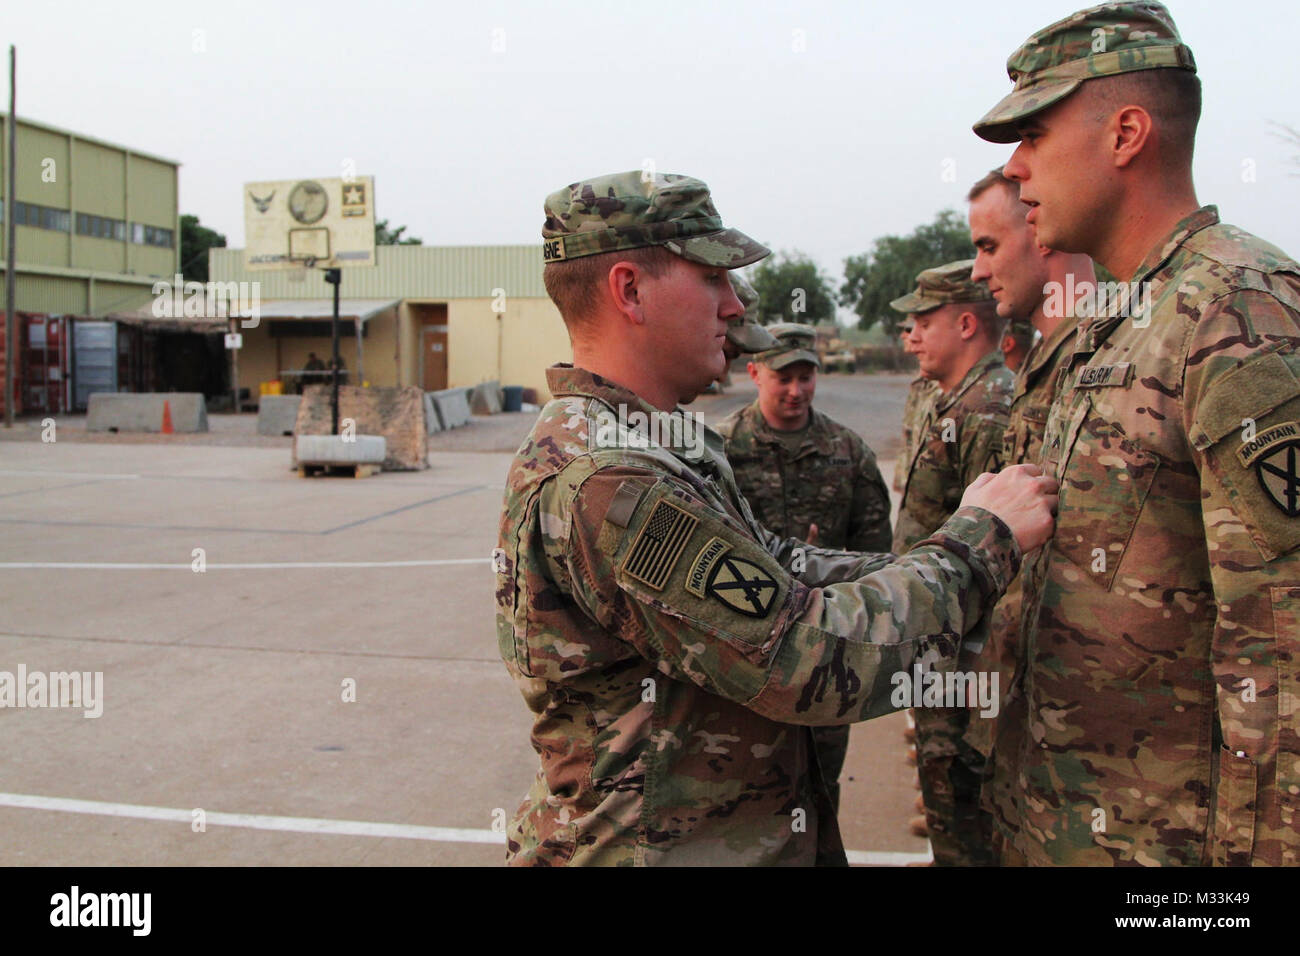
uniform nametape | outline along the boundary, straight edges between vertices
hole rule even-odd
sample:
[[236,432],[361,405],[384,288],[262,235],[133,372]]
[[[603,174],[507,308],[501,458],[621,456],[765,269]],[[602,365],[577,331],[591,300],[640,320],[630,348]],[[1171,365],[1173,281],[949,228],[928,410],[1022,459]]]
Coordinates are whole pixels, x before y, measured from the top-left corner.
[[1133,367],[1131,363],[1125,362],[1111,365],[1091,366],[1086,366],[1080,369],[1074,388],[1121,387],[1127,387],[1132,377]]

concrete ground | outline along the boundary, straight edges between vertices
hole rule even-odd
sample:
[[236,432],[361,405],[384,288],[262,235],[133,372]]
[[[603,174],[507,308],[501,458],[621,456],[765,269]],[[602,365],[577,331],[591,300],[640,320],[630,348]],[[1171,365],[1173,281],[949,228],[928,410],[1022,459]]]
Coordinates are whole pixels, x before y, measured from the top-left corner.
[[[494,416],[431,440],[430,470],[362,479],[301,479],[289,470],[290,438],[256,437],[253,416],[211,415],[211,433],[189,436],[86,434],[83,418],[58,416],[55,442],[42,442],[39,419],[0,430],[0,670],[103,672],[102,716],[88,720],[79,709],[0,708],[0,865],[391,864],[496,865],[504,854],[493,819],[512,814],[536,770],[527,711],[496,653],[489,554],[495,543],[504,475],[533,415]],[[901,738],[902,715],[855,726],[843,783],[842,828],[858,862],[905,862],[924,857],[926,844],[905,831],[915,793]],[[907,376],[824,376],[816,405],[868,437],[890,477]],[[694,405],[711,421],[753,398],[753,387],[738,378],[734,387]]]

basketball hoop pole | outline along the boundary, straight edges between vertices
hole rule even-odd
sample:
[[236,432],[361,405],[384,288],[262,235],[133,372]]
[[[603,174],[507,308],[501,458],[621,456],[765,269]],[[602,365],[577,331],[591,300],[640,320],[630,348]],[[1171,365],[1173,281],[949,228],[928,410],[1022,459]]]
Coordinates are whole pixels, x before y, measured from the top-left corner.
[[332,409],[333,435],[339,435],[339,364],[340,360],[339,347],[339,320],[341,268],[331,268],[325,270],[324,281],[333,286],[332,338],[333,348],[332,387]]

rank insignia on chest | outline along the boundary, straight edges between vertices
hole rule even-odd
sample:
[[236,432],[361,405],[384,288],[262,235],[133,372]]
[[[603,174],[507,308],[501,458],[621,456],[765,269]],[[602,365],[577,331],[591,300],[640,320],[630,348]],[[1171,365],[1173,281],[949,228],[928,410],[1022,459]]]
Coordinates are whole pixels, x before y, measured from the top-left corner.
[[778,590],[778,583],[768,572],[750,561],[727,554],[713,566],[705,590],[708,595],[741,614],[756,618],[763,618],[769,613]]

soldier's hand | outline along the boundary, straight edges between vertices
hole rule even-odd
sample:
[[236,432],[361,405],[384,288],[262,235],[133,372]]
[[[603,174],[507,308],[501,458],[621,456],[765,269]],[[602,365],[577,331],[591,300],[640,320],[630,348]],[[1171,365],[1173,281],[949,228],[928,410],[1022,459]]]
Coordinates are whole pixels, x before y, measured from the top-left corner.
[[1023,553],[1027,553],[1045,543],[1054,531],[1054,515],[1056,511],[1058,485],[1055,480],[1043,474],[1039,465],[1022,464],[1009,467],[995,475],[989,473],[981,474],[965,491],[961,504],[983,508],[995,514],[1009,526]]

